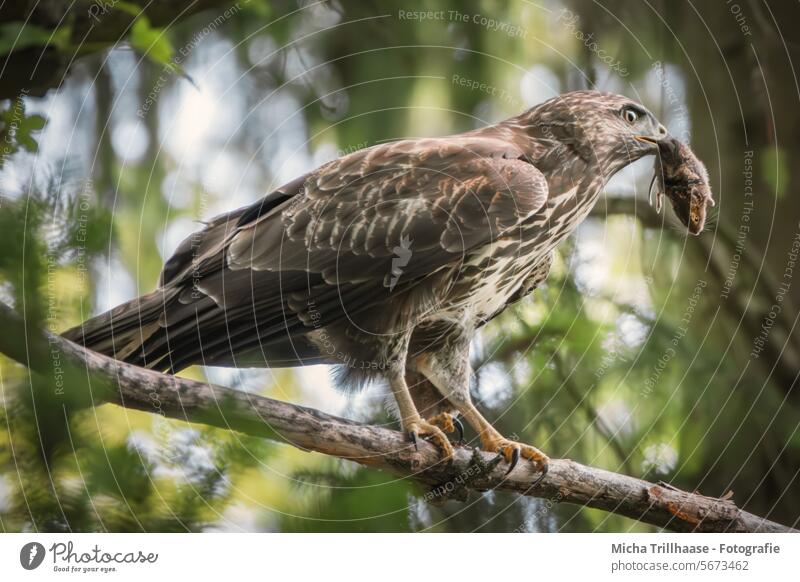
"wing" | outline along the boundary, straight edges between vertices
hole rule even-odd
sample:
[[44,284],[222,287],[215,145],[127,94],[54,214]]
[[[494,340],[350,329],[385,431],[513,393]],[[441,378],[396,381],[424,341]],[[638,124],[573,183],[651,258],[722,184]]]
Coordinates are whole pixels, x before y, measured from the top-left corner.
[[425,280],[458,264],[469,253],[507,235],[545,206],[548,191],[545,177],[527,161],[521,151],[501,140],[473,136],[399,141],[359,151],[329,163],[268,195],[256,204],[213,220],[204,230],[186,240],[166,263],[161,280],[164,287],[182,287],[178,302],[161,316],[160,326],[167,329],[166,337],[150,340],[148,361],[170,355],[176,369],[201,360],[198,343],[203,345],[203,363],[228,362],[236,353],[259,348],[299,361],[312,357],[297,339],[316,325],[307,305],[324,314],[324,326],[388,299],[387,287],[398,293],[419,287]]
[[297,270],[320,274],[328,284],[351,283],[379,280],[389,287],[391,269],[385,269],[387,261],[405,249],[413,255],[404,273],[406,279],[412,281],[456,260],[477,247],[490,243],[516,227],[539,210],[547,200],[547,183],[541,172],[525,161],[522,152],[499,140],[473,137],[402,141],[358,152],[335,161],[312,173],[304,183],[302,195],[252,222],[242,225],[228,245],[228,268],[273,272]]

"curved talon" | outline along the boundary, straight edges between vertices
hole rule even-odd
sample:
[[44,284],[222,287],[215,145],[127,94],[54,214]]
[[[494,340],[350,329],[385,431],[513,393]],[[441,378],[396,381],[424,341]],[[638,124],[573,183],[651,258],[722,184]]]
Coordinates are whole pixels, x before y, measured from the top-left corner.
[[522,458],[530,460],[542,474],[535,481],[532,486],[538,485],[547,473],[549,458],[542,452],[535,447],[530,445],[506,439],[500,436],[489,435],[482,437],[482,445],[484,450],[495,451],[499,454],[496,460],[500,458],[504,459],[509,465],[505,475],[509,475],[514,469]]
[[505,472],[507,476],[517,465],[520,458],[521,451],[519,447],[515,447],[512,452],[508,470]]
[[416,451],[418,452],[419,451],[418,440],[418,434],[416,430],[412,429],[408,433]]
[[429,440],[441,450],[445,460],[452,460],[454,452],[452,446],[444,433],[440,428],[426,421],[420,420],[407,423],[406,431],[413,444],[416,451],[419,452],[419,442],[420,436]]
[[541,471],[541,475],[535,479],[531,486],[533,488],[537,487],[544,479],[547,475],[549,471],[549,463],[545,462],[542,467]]
[[457,444],[464,444],[464,428],[463,424],[457,417],[453,417],[452,421],[458,434]]

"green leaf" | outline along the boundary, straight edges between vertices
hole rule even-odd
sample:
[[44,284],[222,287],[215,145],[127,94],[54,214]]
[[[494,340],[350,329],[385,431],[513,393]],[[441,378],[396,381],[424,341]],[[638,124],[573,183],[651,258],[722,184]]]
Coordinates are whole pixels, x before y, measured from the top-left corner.
[[26,134],[22,134],[17,136],[17,140],[19,144],[29,152],[34,153],[38,150],[38,145],[36,141],[31,136]]
[[46,120],[43,116],[37,114],[27,117],[23,120],[24,126],[28,132],[35,131],[39,131],[45,127]]
[[141,15],[133,24],[129,38],[130,43],[133,48],[154,62],[173,68],[172,58],[175,51],[163,30],[158,28],[152,27],[147,16]]
[[20,22],[11,22],[0,25],[0,56],[16,51],[35,46],[45,47],[51,45],[63,51],[69,47],[71,35],[71,28],[67,26],[51,31],[32,24]]
[[267,20],[272,18],[272,8],[268,0],[252,0],[245,5],[244,9],[257,18]]
[[4,55],[16,50],[21,50],[33,46],[46,46],[50,40],[52,32],[37,26],[20,22],[11,22],[0,25],[0,55]]
[[0,139],[2,143],[0,150],[0,166],[2,166],[6,157],[17,152],[21,147],[30,152],[35,153],[38,149],[38,145],[32,134],[44,128],[46,120],[43,116],[35,114],[30,116],[25,116],[25,101],[21,98],[16,98],[5,111],[0,112]]

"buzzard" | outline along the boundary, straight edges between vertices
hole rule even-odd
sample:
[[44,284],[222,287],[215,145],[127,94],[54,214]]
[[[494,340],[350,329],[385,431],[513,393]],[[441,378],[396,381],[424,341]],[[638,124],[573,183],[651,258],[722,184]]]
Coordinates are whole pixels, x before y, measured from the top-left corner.
[[502,453],[511,471],[521,458],[528,459],[544,476],[549,458],[535,447],[504,438],[471,402],[469,346],[478,328],[537,287],[548,275],[554,250],[590,212],[609,177],[642,156],[656,154],[669,133],[645,107],[623,96],[590,91],[565,93],[506,121],[461,134],[438,138],[404,139],[360,150],[330,162],[286,184],[251,205],[212,219],[203,229],[185,240],[165,263],[157,289],[69,330],[64,336],[91,349],[137,365],[172,373],[194,364],[239,367],[280,367],[322,363],[336,365],[340,384],[357,388],[381,379],[393,392],[401,425],[416,447],[418,437],[429,437],[448,458],[454,452],[445,432],[463,432],[461,417],[477,431],[483,449]]

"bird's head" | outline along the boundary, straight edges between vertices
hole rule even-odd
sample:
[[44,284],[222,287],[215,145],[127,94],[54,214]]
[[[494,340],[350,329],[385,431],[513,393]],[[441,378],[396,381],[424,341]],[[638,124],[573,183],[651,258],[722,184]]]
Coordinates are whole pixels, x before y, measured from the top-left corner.
[[524,115],[531,135],[540,139],[561,141],[586,161],[593,161],[598,164],[606,178],[639,158],[658,153],[658,142],[668,136],[667,129],[642,105],[624,96],[596,91],[576,91],[563,94],[536,106]]
[[563,94],[544,102],[512,120],[517,129],[523,129],[532,141],[531,148],[537,167],[555,183],[561,178],[571,187],[578,175],[585,176],[585,164],[593,165],[598,170],[596,174],[604,181],[629,164],[648,155],[656,155],[656,187],[659,210],[662,195],[669,198],[677,216],[691,234],[699,234],[703,229],[708,208],[714,204],[705,167],[686,145],[675,139],[650,111],[640,104],[622,95],[592,91],[576,91]]

